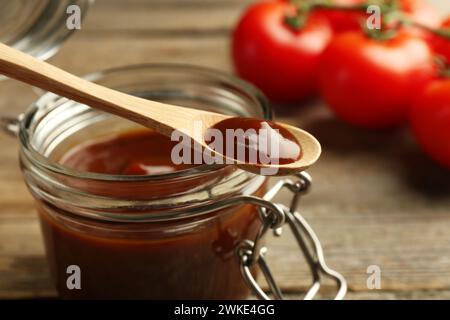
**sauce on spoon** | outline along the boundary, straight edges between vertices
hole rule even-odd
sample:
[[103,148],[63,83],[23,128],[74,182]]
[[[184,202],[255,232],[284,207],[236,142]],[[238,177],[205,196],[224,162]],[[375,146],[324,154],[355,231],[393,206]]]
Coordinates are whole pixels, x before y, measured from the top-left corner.
[[216,136],[215,132],[208,131],[212,129],[218,130],[222,138],[223,142],[221,146],[217,147],[217,141],[213,141],[215,146],[211,148],[223,154],[228,157],[245,163],[268,164],[291,164],[300,159],[302,155],[301,147],[295,136],[287,129],[282,126],[270,121],[251,118],[234,117],[223,120],[217,123],[208,130],[205,139],[207,143],[211,142],[211,135]]

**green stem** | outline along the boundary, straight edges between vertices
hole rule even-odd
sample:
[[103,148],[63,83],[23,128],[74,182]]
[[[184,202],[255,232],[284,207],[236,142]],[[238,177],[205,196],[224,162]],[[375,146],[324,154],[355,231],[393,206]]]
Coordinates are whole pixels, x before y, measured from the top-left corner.
[[368,4],[362,4],[350,6],[348,5],[338,5],[326,3],[318,3],[314,5],[313,6],[314,9],[327,9],[331,10],[350,11],[366,11],[369,6]]
[[450,71],[449,67],[450,67],[449,63],[447,62],[445,58],[438,55],[434,55],[436,56],[433,56],[434,63],[437,68],[438,73],[439,77],[444,78],[450,78]]
[[[397,15],[399,12],[397,2],[397,0],[372,0],[356,5],[339,5],[335,4],[330,0],[291,0],[291,3],[296,6],[297,10],[296,15],[286,17],[285,20],[286,24],[295,30],[301,29],[307,21],[309,14],[315,10],[325,9],[326,10],[351,11],[360,11],[365,13],[371,5],[379,5],[383,16],[394,16],[394,11]],[[382,38],[380,32],[371,32],[371,30],[365,29],[366,34],[372,37],[380,39]],[[388,38],[392,38],[390,34]]]
[[432,33],[436,35],[444,38],[448,40],[450,40],[450,28],[442,29],[435,29],[422,24],[408,19],[406,22],[407,23],[414,26]]
[[296,31],[303,28],[310,13],[315,10],[323,9],[345,11],[359,11],[366,12],[370,5],[379,5],[384,19],[383,23],[388,24],[388,23],[397,21],[398,25],[392,30],[382,32],[379,30],[369,30],[363,24],[362,28],[367,35],[375,39],[382,40],[390,39],[395,36],[395,33],[400,26],[409,25],[414,26],[427,31],[444,38],[450,40],[450,29],[434,29],[412,20],[408,18],[400,11],[397,0],[370,0],[360,4],[354,5],[341,5],[333,4],[332,0],[291,0],[291,3],[297,7],[297,13],[293,16],[286,17],[285,22]]
[[296,11],[295,15],[291,16],[286,16],[285,19],[285,23],[293,29],[295,30],[299,30],[303,28],[309,16],[311,9],[311,5],[309,1],[291,0],[291,3],[296,7]]
[[450,78],[450,69],[443,69],[445,70],[440,70],[442,71],[438,74],[443,78]]
[[329,0],[321,0],[315,1],[313,0],[311,6],[312,10],[319,9],[341,10],[342,11],[362,11],[366,12],[368,8],[372,5],[376,5],[380,6],[382,13],[383,11],[392,10],[393,6],[397,7],[397,3],[396,0],[372,0],[364,2],[359,4],[353,5],[342,5],[334,4]]

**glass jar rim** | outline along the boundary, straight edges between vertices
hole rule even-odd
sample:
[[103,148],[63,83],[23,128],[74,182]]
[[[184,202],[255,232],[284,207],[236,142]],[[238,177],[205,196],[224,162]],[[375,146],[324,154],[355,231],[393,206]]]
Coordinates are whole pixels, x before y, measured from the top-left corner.
[[[23,151],[29,158],[33,160],[34,165],[50,172],[69,177],[100,181],[136,182],[147,181],[153,181],[169,179],[173,179],[207,173],[227,167],[223,165],[209,165],[205,164],[186,169],[168,173],[147,175],[115,175],[99,173],[85,172],[69,168],[54,161],[43,155],[32,146],[29,133],[28,126],[31,122],[34,114],[39,111],[39,106],[46,105],[51,99],[55,104],[67,101],[69,99],[47,92],[42,95],[39,99],[30,106],[23,116],[19,124],[19,138],[23,147]],[[177,63],[148,63],[144,64],[136,64],[112,68],[87,74],[83,78],[94,82],[104,77],[114,73],[144,69],[195,72],[211,79],[221,81],[232,87],[237,87],[245,92],[256,104],[260,106],[263,113],[263,117],[268,120],[272,120],[272,111],[269,102],[259,89],[241,79],[222,71],[207,67]]]

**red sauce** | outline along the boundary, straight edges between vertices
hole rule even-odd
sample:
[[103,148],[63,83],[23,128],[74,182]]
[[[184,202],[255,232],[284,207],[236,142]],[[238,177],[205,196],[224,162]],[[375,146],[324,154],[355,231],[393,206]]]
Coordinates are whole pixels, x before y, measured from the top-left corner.
[[[235,247],[242,239],[254,239],[260,225],[255,206],[243,205],[209,213],[204,216],[175,221],[140,223],[114,223],[85,218],[66,212],[47,203],[39,202],[38,207],[51,271],[60,295],[65,298],[101,299],[108,298],[163,299],[243,299],[250,293],[241,276],[234,252]],[[90,141],[69,151],[61,160],[61,164],[80,171],[113,174],[131,174],[164,173],[185,169],[190,166],[172,164],[170,160],[170,150],[173,145],[169,138],[149,131],[140,131],[116,136],[107,139]],[[213,172],[208,175],[184,180],[151,182],[115,183],[68,179],[66,184],[76,186],[78,190],[103,196],[128,199],[162,199],[197,188],[205,183],[212,183],[220,177],[220,173]],[[81,270],[81,290],[69,290],[66,285],[68,275],[66,271],[69,265],[78,265]],[[264,191],[264,184],[254,195],[261,196]],[[140,207],[129,213],[140,213]],[[143,211],[146,215],[152,212]]]
[[[229,157],[246,163],[285,164],[290,164],[300,159],[301,155],[301,151],[300,144],[292,133],[284,127],[273,122],[259,119],[235,117],[226,119],[214,125],[211,129],[215,129],[219,130],[223,138],[223,150],[215,150]],[[241,153],[238,151],[241,147]]]
[[172,162],[170,157],[172,149],[177,143],[155,132],[146,130],[144,131],[136,131],[127,133],[97,141],[90,141],[71,150],[60,160],[60,163],[67,167],[86,172],[119,175],[141,175],[160,174],[173,172],[193,167],[193,165],[185,164],[180,164],[176,165]]

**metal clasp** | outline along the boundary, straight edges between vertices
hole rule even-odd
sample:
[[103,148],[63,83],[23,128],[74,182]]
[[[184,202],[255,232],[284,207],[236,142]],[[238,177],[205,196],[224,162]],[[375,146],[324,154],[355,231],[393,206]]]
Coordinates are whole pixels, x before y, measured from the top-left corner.
[[19,130],[19,124],[23,116],[21,114],[20,116],[16,118],[4,117],[0,117],[0,130],[6,133],[11,136],[16,137],[17,137]]
[[[268,231],[272,229],[276,236],[281,236],[281,228],[284,224],[288,224],[308,264],[312,274],[313,281],[304,298],[306,300],[312,300],[318,292],[321,286],[321,281],[325,276],[334,280],[338,289],[334,299],[339,300],[343,299],[347,290],[347,284],[344,277],[339,273],[327,266],[324,257],[322,247],[318,238],[313,230],[307,222],[296,210],[300,197],[309,190],[312,181],[310,175],[305,172],[296,175],[297,180],[285,179],[280,181],[264,195],[263,200],[272,204],[272,208],[276,208],[276,210],[271,209],[268,205],[260,205],[258,208],[262,225],[254,241],[246,240],[242,241],[236,248],[236,252],[240,265],[241,272],[245,281],[257,296],[259,299],[270,300],[270,298],[258,284],[251,271],[252,267],[257,266],[259,267],[269,286],[270,291],[274,299],[283,299],[282,293],[266,261],[265,256],[268,248],[261,246],[261,240]],[[286,188],[293,193],[293,198],[289,207],[281,204],[274,204],[270,202],[281,189]]]

